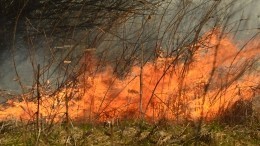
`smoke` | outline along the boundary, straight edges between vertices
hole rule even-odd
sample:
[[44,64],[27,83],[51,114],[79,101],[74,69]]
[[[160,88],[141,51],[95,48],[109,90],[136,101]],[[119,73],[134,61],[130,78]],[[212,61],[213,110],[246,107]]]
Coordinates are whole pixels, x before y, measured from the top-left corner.
[[[38,63],[41,64],[43,63],[43,58],[48,54],[44,52],[44,48],[40,45],[38,45],[38,49],[33,52],[29,50],[25,40],[24,39],[24,34],[20,33],[19,32],[16,36],[16,40],[15,45],[13,50],[12,45],[6,47],[2,53],[1,51],[0,78],[1,78],[0,83],[0,89],[2,89],[14,91],[19,93],[21,90],[21,88],[18,82],[19,79],[23,85],[26,89],[30,89],[34,86],[35,80],[35,68]],[[17,77],[16,72],[17,70],[18,75]],[[14,63],[13,61],[15,61],[15,65]],[[34,64],[31,63],[34,62]],[[12,41],[11,39],[10,42]],[[35,54],[30,54],[33,53]]]
[[251,0],[247,1],[240,1],[236,3],[234,3],[232,11],[234,11],[231,13],[234,13],[230,19],[229,24],[230,22],[231,26],[234,26],[234,30],[232,31],[230,31],[234,33],[236,39],[240,41],[246,41],[257,33],[259,33],[260,23],[260,1],[256,0]]
[[[189,0],[188,2],[191,6],[183,11],[179,12],[182,2],[174,1],[167,1],[161,6],[159,8],[157,12],[150,12],[142,16],[132,18],[127,21],[116,30],[112,30],[104,33],[108,33],[101,41],[94,45],[97,49],[97,56],[108,56],[105,61],[114,64],[118,61],[120,68],[115,71],[119,74],[127,70],[127,66],[135,63],[136,58],[140,58],[141,48],[144,48],[145,56],[145,62],[154,57],[154,50],[161,46],[163,48],[167,51],[172,51],[178,47],[178,40],[184,40],[189,44],[195,35],[186,36],[188,32],[196,26],[203,18],[205,10],[208,10],[213,1],[195,0]],[[19,78],[25,87],[32,88],[35,82],[35,73],[37,69],[37,64],[45,65],[52,64],[46,77],[54,81],[61,73],[57,67],[66,55],[66,51],[61,51],[53,49],[58,46],[73,45],[76,43],[64,42],[60,43],[54,38],[49,38],[53,41],[48,42],[44,37],[40,37],[34,42],[33,47],[28,44],[28,40],[25,40],[26,32],[22,31],[18,31],[16,37],[14,58]],[[227,1],[224,1],[219,8],[214,11],[212,15],[227,15],[221,20],[213,18],[203,29],[206,32],[213,27],[216,22],[220,22],[226,25],[225,20],[229,19],[227,23],[229,27],[230,32],[233,32],[237,40],[247,40],[254,35],[258,30],[259,33],[260,21],[260,0],[250,0],[252,1],[242,2],[234,1],[234,5],[231,6]],[[12,90],[19,93],[21,90],[15,71],[11,53],[12,47],[11,43],[3,48],[1,48],[0,61],[0,89]],[[172,23],[172,20],[178,20],[177,17],[181,13],[187,13],[180,23],[177,32],[172,32],[169,28]],[[72,56],[76,57],[80,56],[82,52],[78,50]],[[82,37],[82,33],[77,32],[78,34],[73,39],[78,39]],[[91,46],[83,44],[78,47],[82,49]],[[125,68],[121,66],[126,62],[128,63]],[[24,24],[19,24],[19,27],[24,27]],[[54,60],[52,55],[56,55]],[[121,55],[125,58],[120,59]],[[200,7],[193,11],[196,7]],[[12,38],[10,38],[10,42],[12,42]],[[228,7],[227,10],[223,8]]]
[[[15,74],[14,66],[12,58],[11,46],[7,46],[1,54],[1,58],[0,71],[1,69],[0,78],[1,78],[0,83],[0,88],[5,89],[19,91],[19,85],[17,82],[17,78]],[[17,64],[17,70],[21,76],[21,80],[26,84],[30,83],[32,79],[32,70],[28,61],[28,55],[26,52],[28,51],[26,51],[24,42],[21,40],[22,36],[21,34],[17,36],[16,48],[17,48],[15,53],[14,56],[15,63]],[[30,78],[26,77],[29,76],[30,76]],[[12,41],[11,39],[10,42]]]

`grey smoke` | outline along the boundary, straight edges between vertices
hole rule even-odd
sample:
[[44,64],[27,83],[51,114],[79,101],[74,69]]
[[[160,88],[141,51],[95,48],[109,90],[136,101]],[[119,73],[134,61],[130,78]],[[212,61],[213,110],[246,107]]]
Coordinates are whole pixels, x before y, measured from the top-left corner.
[[[36,61],[33,67],[29,55],[27,42],[24,38],[24,32],[19,32],[16,37],[14,59],[15,59],[19,75],[22,82],[26,87],[30,88],[34,86],[35,76],[35,70],[33,70],[37,65],[38,63],[43,65],[48,64],[51,56],[48,47],[55,47],[55,41],[54,45],[50,46],[44,40],[38,40],[38,42],[35,46],[35,55],[32,55]],[[237,32],[236,38],[241,40],[248,39],[258,31],[259,33],[260,23],[260,0],[252,0],[250,1],[245,1],[237,2],[230,11],[235,11],[239,9],[239,11],[232,15],[229,21],[231,23],[235,21],[240,21],[241,18],[246,20],[242,20],[238,30],[242,30]],[[12,46],[8,46],[5,48],[1,48],[0,59],[0,89],[11,90],[18,92],[20,91],[20,87],[17,81],[15,72],[12,60],[11,49]],[[144,35],[140,41],[144,42],[146,41],[144,48],[146,48],[145,52],[152,54],[153,50],[148,48],[154,48],[157,36],[155,27],[156,29],[159,23],[156,15],[156,20],[152,19],[153,22],[150,22],[149,27],[145,28],[145,33],[150,35]],[[112,56],[115,58],[119,57],[122,53],[122,46],[117,43],[121,39],[114,39],[115,43],[111,43],[110,36],[109,36],[100,44],[98,49],[100,53],[107,49],[110,51],[107,51],[107,55]],[[136,24],[126,24],[127,30],[131,31],[126,33],[126,37],[130,43],[133,42],[133,44],[137,41],[136,39],[135,32],[139,30],[140,27],[139,20],[135,20]],[[196,25],[197,21],[189,20],[192,18],[199,18],[203,13],[203,9],[202,9],[196,13],[192,14],[182,23],[182,27],[180,30],[184,32],[188,30],[192,25]],[[174,13],[177,8],[176,1],[172,1],[171,7],[167,15],[164,19],[164,23],[162,26],[162,30],[170,20]],[[54,73],[49,75],[48,78],[55,79],[59,73],[59,70]],[[205,1],[203,0],[190,0],[195,6]],[[58,61],[53,63],[53,65],[50,69],[50,72],[54,71],[57,67]],[[131,53],[135,48],[132,46],[126,46],[132,49],[129,49],[127,54]],[[164,43],[167,44],[167,39]],[[58,53],[58,56],[63,56]],[[167,45],[163,46],[167,48]],[[141,46],[135,46],[138,48]],[[77,52],[75,56],[78,56]],[[120,31],[117,32],[121,33]]]

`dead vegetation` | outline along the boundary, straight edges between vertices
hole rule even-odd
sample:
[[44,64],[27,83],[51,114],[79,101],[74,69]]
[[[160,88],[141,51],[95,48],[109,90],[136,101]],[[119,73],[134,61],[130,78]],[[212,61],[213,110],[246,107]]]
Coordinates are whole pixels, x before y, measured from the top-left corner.
[[15,123],[12,121],[6,121],[1,123],[0,135],[1,135],[0,141],[1,145],[35,145],[36,142],[39,145],[95,145],[99,146],[108,145],[195,145],[196,141],[200,145],[258,145],[260,141],[260,126],[258,122],[254,121],[244,123],[247,125],[239,125],[229,126],[223,123],[213,122],[202,125],[201,134],[199,135],[193,135],[196,133],[194,125],[188,123],[180,125],[165,121],[161,121],[153,124],[143,123],[141,124],[137,121],[120,121],[120,123],[108,126],[104,126],[103,124],[98,124],[92,125],[88,123],[71,125],[69,129],[69,136],[66,127],[62,124],[56,124],[50,128],[42,126],[41,135],[38,137],[35,124]]
[[[43,0],[33,4],[31,0],[15,1],[4,1],[0,2],[3,25],[4,31],[0,32],[12,38],[9,44],[11,57],[15,74],[15,79],[21,90],[20,94],[14,96],[6,90],[0,90],[0,97],[9,98],[1,105],[0,112],[1,121],[0,136],[0,145],[7,145],[257,145],[260,141],[259,108],[258,104],[259,92],[259,49],[259,28],[243,44],[237,45],[230,38],[238,34],[242,26],[243,16],[233,23],[233,17],[237,12],[233,5],[237,4],[235,0],[225,1],[220,0],[216,1],[209,0],[197,2],[188,0],[181,1],[133,0],[92,0],[60,1]],[[19,51],[17,34],[22,34],[32,73],[30,77],[33,81],[29,86],[24,82],[16,55]],[[18,12],[13,13],[13,9],[17,8]]]

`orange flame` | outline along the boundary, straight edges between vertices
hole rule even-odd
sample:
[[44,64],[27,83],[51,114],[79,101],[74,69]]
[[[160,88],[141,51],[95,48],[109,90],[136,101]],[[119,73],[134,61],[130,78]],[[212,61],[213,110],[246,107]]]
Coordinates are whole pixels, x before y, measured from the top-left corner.
[[[198,44],[190,46],[191,52],[191,57],[186,60],[179,56],[174,56],[171,58],[161,58],[154,63],[150,62],[146,63],[143,67],[143,71],[142,111],[146,119],[157,120],[161,118],[165,118],[171,120],[181,120],[185,119],[192,120],[196,120],[201,117],[210,120],[217,116],[220,110],[228,108],[237,101],[241,99],[245,100],[249,100],[253,97],[255,93],[251,88],[259,86],[260,80],[256,70],[259,68],[259,45],[256,41],[252,42],[242,49],[240,49],[227,37],[220,38],[219,32],[211,32],[202,38],[202,44]],[[58,94],[52,95],[42,94],[40,114],[42,119],[58,121],[64,119],[65,107],[65,98],[69,99],[69,115],[72,120],[104,120],[112,118],[138,118],[140,115],[140,66],[133,66],[130,74],[123,79],[120,79],[113,75],[112,68],[108,66],[105,71],[100,72],[93,76],[87,75],[80,76],[81,84],[77,87],[68,87],[63,89]],[[34,102],[23,101],[21,102],[9,101],[7,108],[1,107],[0,115],[0,119],[11,119],[34,120],[37,106]]]

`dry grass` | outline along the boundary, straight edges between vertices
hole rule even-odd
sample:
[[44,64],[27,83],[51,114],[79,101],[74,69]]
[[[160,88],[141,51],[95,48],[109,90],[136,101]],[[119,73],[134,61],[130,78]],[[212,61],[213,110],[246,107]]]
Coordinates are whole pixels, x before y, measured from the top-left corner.
[[[186,92],[184,80],[189,72],[192,63],[198,50],[197,43],[215,51],[209,74],[199,93],[203,102],[212,88],[219,88],[216,95],[223,93],[236,81],[252,70],[259,60],[246,60],[231,79],[226,76],[225,81],[220,87],[211,85],[218,77],[216,64],[218,60],[217,53],[220,49],[218,44],[212,48],[201,40],[206,31],[221,28],[219,40],[229,33],[236,34],[240,29],[241,18],[237,25],[231,25],[231,19],[234,14],[229,12],[236,1],[232,0],[226,6],[222,0],[214,1],[208,0],[198,4],[187,1],[180,2],[174,1],[166,1],[161,4],[153,0],[149,4],[144,0],[137,0],[132,2],[125,0],[115,1],[89,0],[88,3],[58,3],[53,4],[46,1],[43,8],[48,7],[51,11],[44,9],[40,11],[44,17],[39,17],[37,11],[32,11],[29,16],[35,17],[24,17],[30,5],[26,7],[28,1],[24,1],[23,5],[19,5],[19,14],[13,14],[15,18],[10,45],[13,65],[18,83],[24,94],[29,93],[31,98],[38,100],[37,119],[41,120],[39,114],[41,110],[40,101],[41,96],[51,85],[53,93],[47,95],[54,95],[71,83],[71,88],[75,89],[78,84],[78,77],[84,77],[84,88],[88,86],[85,79],[93,77],[109,63],[112,67],[117,78],[123,78],[131,73],[129,68],[135,65],[140,66],[141,74],[136,76],[140,78],[140,93],[143,93],[142,68],[145,63],[154,60],[156,55],[155,51],[162,47],[165,49],[165,57],[169,57],[169,64],[165,65],[165,70],[161,77],[151,91],[147,107],[151,104],[156,95],[157,86],[163,79],[166,73],[169,73],[171,68],[183,64],[178,82],[178,92],[174,97],[176,101],[181,101]],[[15,120],[1,121],[0,126],[0,145],[87,145],[194,145],[258,145],[260,141],[260,124],[258,120],[252,117],[253,110],[248,116],[248,110],[252,110],[247,104],[232,108],[228,111],[224,111],[217,120],[208,123],[201,118],[198,122],[176,123],[163,120],[151,124],[144,121],[121,121],[113,125],[104,125],[100,123],[90,122],[86,118],[83,124],[70,121],[68,111],[73,95],[68,97],[66,91],[66,119],[64,123],[46,123],[33,120],[25,122]],[[34,85],[27,90],[17,67],[19,63],[15,58],[17,52],[16,35],[22,31],[18,29],[18,21],[26,23],[24,34],[27,44],[28,58],[34,73],[32,77],[37,87],[37,92]],[[37,39],[47,43],[43,46],[49,54],[38,69],[37,51],[42,48]],[[143,95],[140,94],[140,106],[138,110],[141,114],[146,110],[142,106]],[[240,53],[239,51],[228,69],[228,73],[232,71],[233,64]],[[90,59],[92,55],[96,57],[98,63],[97,67],[93,67],[94,61]],[[0,91],[0,96],[10,97],[5,92]],[[94,54],[85,50],[95,50]],[[6,13],[10,12],[6,4]],[[49,20],[49,15],[56,17]],[[257,38],[258,32],[251,39]],[[238,121],[241,117],[246,120]],[[14,4],[16,8],[16,3],[12,2],[10,5]],[[195,21],[191,25],[190,20]],[[104,100],[108,97],[104,94]],[[54,26],[45,24],[56,24]],[[155,19],[157,23],[152,23]],[[246,44],[241,49],[245,49]],[[176,112],[177,117],[180,112]]]
[[76,124],[67,129],[63,124],[57,124],[50,128],[43,128],[37,141],[36,125],[32,123],[31,124],[19,123],[14,123],[14,121],[2,122],[1,124],[0,137],[0,144],[3,145],[56,145],[95,145],[99,146],[110,145],[194,145],[196,140],[199,145],[258,145],[260,141],[260,123],[254,122],[248,122],[242,125],[227,126],[218,122],[212,122],[207,124],[203,124],[202,126],[200,135],[195,135],[196,124],[189,123],[180,125],[181,124],[174,124],[163,120],[155,124],[141,123],[137,121],[122,121],[118,124],[112,127],[101,124],[92,125],[87,123],[83,124]]

